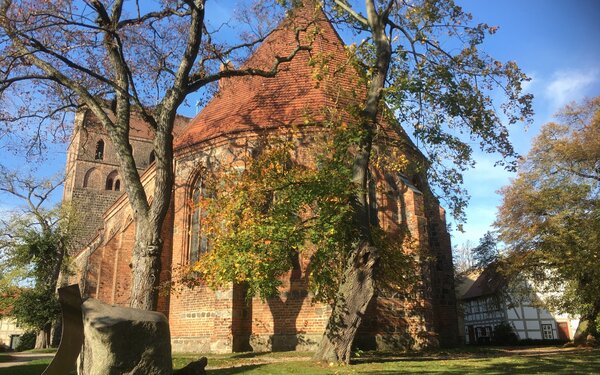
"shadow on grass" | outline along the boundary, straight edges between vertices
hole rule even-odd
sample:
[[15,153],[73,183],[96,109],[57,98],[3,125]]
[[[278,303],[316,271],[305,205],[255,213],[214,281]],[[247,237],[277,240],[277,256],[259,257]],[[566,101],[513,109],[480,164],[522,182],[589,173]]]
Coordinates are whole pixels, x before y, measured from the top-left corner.
[[225,375],[240,374],[245,372],[248,371],[257,369],[263,366],[262,364],[256,364],[254,365],[242,365],[244,366],[226,368],[218,369],[207,370],[207,374],[210,375]]
[[[482,358],[473,359],[467,363],[458,359],[454,360],[441,360],[428,358],[408,359],[400,361],[379,362],[380,366],[376,369],[369,369],[369,363],[375,363],[371,361],[356,366],[355,370],[361,374],[382,375],[390,375],[402,373],[457,374],[484,374],[488,375],[511,374],[532,374],[537,373],[552,374],[556,373],[567,374],[600,374],[600,358],[598,350],[589,352],[569,353],[559,356],[521,356]],[[428,359],[427,365],[422,363]]]
[[487,348],[461,348],[445,350],[414,352],[385,352],[371,351],[362,353],[359,357],[353,357],[351,361],[352,365],[375,363],[400,362],[422,362],[427,361],[450,360],[487,359],[510,357],[546,357],[555,355],[568,356],[583,356],[588,355],[583,351],[565,351],[558,347],[554,350],[548,350],[541,352],[532,351],[528,352],[521,351],[519,347],[509,347],[497,348],[489,347]]
[[273,354],[270,352],[243,352],[245,353],[233,354],[230,356],[228,356],[228,358],[235,359],[256,358],[262,357],[265,356],[270,356]]
[[45,370],[49,363],[29,363],[12,367],[0,368],[0,375],[13,375],[17,374],[22,375],[39,375]]

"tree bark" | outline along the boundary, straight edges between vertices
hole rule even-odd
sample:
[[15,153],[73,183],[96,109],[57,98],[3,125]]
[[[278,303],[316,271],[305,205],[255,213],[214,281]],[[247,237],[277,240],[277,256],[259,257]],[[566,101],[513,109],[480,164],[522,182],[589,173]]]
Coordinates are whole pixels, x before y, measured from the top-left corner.
[[597,335],[598,333],[596,326],[598,322],[598,317],[600,313],[600,301],[592,307],[588,313],[582,316],[579,323],[574,336],[574,343],[578,345],[583,345],[587,343],[587,337],[590,335]]
[[375,292],[374,268],[377,260],[376,248],[364,241],[359,247],[358,251],[352,254],[348,262],[343,281],[339,289],[338,298],[332,312],[324,335],[317,351],[314,356],[317,360],[329,362],[340,362],[349,363],[352,345],[367,308]]
[[158,221],[148,222],[144,220],[137,220],[135,230],[135,240],[132,257],[132,280],[130,306],[134,308],[138,308],[148,310],[155,310],[157,306],[158,286],[161,267],[160,257],[162,250],[162,239],[160,235],[160,225]]
[[51,324],[47,324],[44,328],[37,333],[36,340],[34,348],[37,349],[45,349],[50,347],[50,340]]
[[[371,233],[372,217],[375,213],[370,212],[369,197],[369,172],[373,138],[377,125],[378,114],[387,75],[391,61],[391,43],[385,32],[386,22],[390,8],[378,13],[374,0],[366,0],[367,19],[356,19],[369,28],[376,50],[376,59],[373,69],[373,75],[369,85],[364,108],[359,119],[365,134],[358,147],[353,166],[353,183],[357,189],[357,193],[353,201],[354,221],[359,233],[360,241],[356,248],[349,256],[344,274],[326,330],[314,358],[321,361],[350,363],[352,345],[367,308],[375,294],[375,269],[379,260],[379,252],[372,239]],[[346,8],[348,4],[338,3]]]

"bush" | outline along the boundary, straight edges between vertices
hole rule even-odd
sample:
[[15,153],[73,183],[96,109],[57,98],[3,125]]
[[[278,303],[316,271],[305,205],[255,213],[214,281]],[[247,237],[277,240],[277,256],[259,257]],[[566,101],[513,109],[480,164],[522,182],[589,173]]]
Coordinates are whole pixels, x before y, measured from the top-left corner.
[[518,337],[513,330],[511,325],[505,322],[504,322],[494,328],[492,343],[496,345],[515,345],[518,341]]
[[20,340],[19,343],[15,349],[17,351],[23,351],[32,349],[35,347],[36,337],[36,332],[32,331],[28,331],[26,332],[20,336]]
[[567,341],[559,339],[522,339],[518,341],[517,345],[520,346],[551,346],[562,345],[566,343]]

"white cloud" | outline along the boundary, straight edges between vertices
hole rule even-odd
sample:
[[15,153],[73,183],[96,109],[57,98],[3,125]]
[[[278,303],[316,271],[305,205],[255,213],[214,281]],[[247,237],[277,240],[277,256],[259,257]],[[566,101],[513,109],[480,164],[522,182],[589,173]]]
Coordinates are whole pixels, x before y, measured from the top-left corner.
[[555,72],[551,80],[546,87],[544,93],[547,98],[553,102],[555,109],[557,109],[570,102],[582,99],[585,95],[585,90],[599,79],[599,73],[597,69],[593,69],[585,71],[579,70],[559,71]]
[[527,93],[533,91],[535,85],[536,87],[539,82],[536,73],[527,73],[527,75],[530,79],[531,80],[522,82],[522,88],[523,92]]

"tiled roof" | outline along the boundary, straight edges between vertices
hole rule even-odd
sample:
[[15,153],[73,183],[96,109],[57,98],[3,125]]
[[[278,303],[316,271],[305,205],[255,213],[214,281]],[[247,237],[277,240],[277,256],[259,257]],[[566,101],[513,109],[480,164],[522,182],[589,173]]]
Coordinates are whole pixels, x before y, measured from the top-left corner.
[[[351,90],[357,87],[358,76],[347,55],[343,42],[320,8],[307,7],[297,9],[280,24],[276,30],[258,47],[256,51],[241,68],[260,68],[269,70],[276,56],[286,56],[297,47],[294,30],[305,29],[309,31],[301,33],[301,41],[303,45],[311,43],[311,51],[300,51],[291,62],[281,64],[279,73],[273,79],[256,76],[236,77],[223,80],[218,93],[192,121],[186,130],[175,142],[175,147],[180,149],[223,135],[248,131],[258,131],[285,126],[295,126],[304,124],[306,119],[323,120],[323,108],[347,103]],[[324,70],[316,67],[320,64],[310,64],[312,58],[312,63],[327,60]],[[321,73],[323,79],[319,82],[315,77],[316,73]],[[313,42],[308,40],[314,36]]]
[[464,300],[471,299],[479,297],[492,295],[498,292],[506,285],[506,281],[502,274],[499,272],[497,263],[492,263],[484,269],[476,280],[461,298]]

